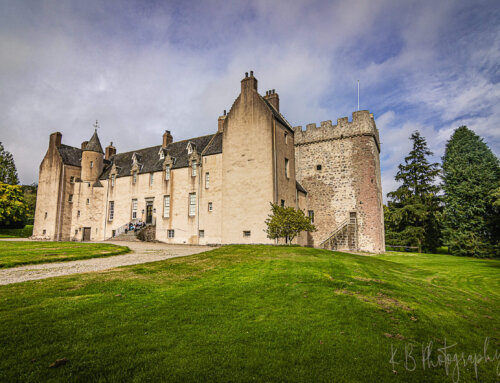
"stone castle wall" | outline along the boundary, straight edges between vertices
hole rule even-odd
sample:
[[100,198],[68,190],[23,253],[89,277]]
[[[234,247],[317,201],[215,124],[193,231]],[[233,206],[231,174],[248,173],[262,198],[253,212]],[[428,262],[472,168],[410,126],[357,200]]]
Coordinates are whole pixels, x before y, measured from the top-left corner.
[[357,221],[357,246],[359,250],[374,252],[384,251],[383,214],[379,156],[379,138],[373,117],[368,111],[354,112],[351,123],[347,118],[340,118],[335,126],[330,121],[322,122],[320,127],[310,123],[304,132],[301,127],[295,127],[295,150],[297,179],[308,192],[308,210],[314,211],[315,223],[318,230],[311,235],[314,246],[320,246],[322,242],[344,222],[349,219],[351,213],[355,213]]

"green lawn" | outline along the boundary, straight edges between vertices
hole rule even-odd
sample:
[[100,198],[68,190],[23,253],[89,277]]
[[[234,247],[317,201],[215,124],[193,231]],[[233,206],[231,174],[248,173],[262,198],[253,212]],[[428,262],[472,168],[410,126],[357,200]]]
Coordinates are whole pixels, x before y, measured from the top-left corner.
[[81,243],[77,242],[43,242],[21,241],[0,241],[0,268],[8,268],[21,265],[46,263],[53,262],[69,261],[115,255],[126,253],[130,251],[127,247],[108,244]]
[[26,225],[24,228],[20,229],[12,229],[0,228],[0,238],[27,238],[31,236],[33,231],[33,225]]
[[[448,366],[450,376],[446,376],[444,365],[422,368],[422,347],[433,342],[429,362],[437,364],[439,347],[456,343],[448,354],[482,355],[485,338],[490,337],[488,353],[493,359],[500,346],[500,261],[461,258],[444,255],[400,254],[365,256],[329,252],[324,250],[294,247],[248,246],[227,246],[206,253],[147,264],[125,267],[106,272],[83,274],[28,282],[0,287],[0,380],[12,382],[57,381],[61,382],[194,381],[270,382],[275,381],[335,382],[452,382],[453,362]],[[495,371],[500,360],[479,363],[478,374],[480,383],[499,381]],[[460,382],[475,382],[473,366],[460,364]],[[52,362],[67,357],[68,363],[57,368],[48,368]],[[405,345],[408,352],[408,369],[416,368],[408,372],[403,363]],[[391,347],[399,364],[391,365]]]

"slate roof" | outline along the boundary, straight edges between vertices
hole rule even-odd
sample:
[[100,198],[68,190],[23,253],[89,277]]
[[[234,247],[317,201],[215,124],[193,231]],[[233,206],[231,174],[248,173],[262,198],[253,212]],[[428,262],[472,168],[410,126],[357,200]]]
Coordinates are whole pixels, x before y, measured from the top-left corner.
[[296,182],[296,189],[299,191],[305,193],[303,194],[307,194],[307,192],[297,180]]
[[[130,176],[133,163],[132,156],[136,154],[140,168],[139,174],[159,171],[163,171],[163,165],[164,159],[160,158],[159,153],[162,145],[151,147],[123,153],[119,153],[110,158],[110,163],[105,168],[100,179],[104,179],[108,178],[113,163],[118,170],[117,177]],[[174,158],[174,162],[172,169],[188,167],[188,159],[187,144],[191,143],[196,146],[196,150],[200,153],[207,149],[204,155],[218,154],[222,152],[222,141],[221,134],[213,134],[205,136],[190,139],[171,143],[164,150],[164,154],[169,153],[172,158]],[[213,137],[214,141],[207,147]]]
[[63,163],[67,165],[73,165],[71,166],[81,167],[81,164],[82,150],[78,148],[62,144],[61,144],[59,148],[58,149],[60,155],[61,155]]
[[100,141],[97,134],[97,130],[95,130],[95,131],[91,138],[87,144],[84,150],[88,151],[92,151],[104,154]]

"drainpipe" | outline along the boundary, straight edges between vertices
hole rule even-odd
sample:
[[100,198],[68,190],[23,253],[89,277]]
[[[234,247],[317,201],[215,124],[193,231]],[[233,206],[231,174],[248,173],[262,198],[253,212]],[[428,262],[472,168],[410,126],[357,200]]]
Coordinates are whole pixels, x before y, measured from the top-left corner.
[[62,209],[64,193],[64,175],[65,167],[63,163],[62,168],[60,184],[60,189],[59,206],[59,210],[57,226],[57,241],[61,240],[60,239],[61,221]]
[[[105,203],[105,207],[104,226],[104,232],[103,237],[104,241],[106,239],[106,235],[107,219],[109,200],[108,202],[109,196],[110,183],[108,179],[107,182],[107,191]],[[116,180],[115,181],[116,183]]]

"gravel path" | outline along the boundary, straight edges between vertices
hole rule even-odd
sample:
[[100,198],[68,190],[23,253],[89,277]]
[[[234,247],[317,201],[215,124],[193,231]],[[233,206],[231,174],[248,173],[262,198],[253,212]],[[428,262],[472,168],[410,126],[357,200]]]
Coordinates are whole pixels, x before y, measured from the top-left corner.
[[213,249],[214,247],[182,245],[170,245],[161,243],[157,243],[113,241],[105,241],[108,243],[129,247],[132,251],[126,254],[101,258],[63,262],[21,266],[12,268],[0,269],[0,285],[4,285],[8,284],[72,274],[101,271],[121,266],[145,263],[159,261],[171,258],[192,255]]

